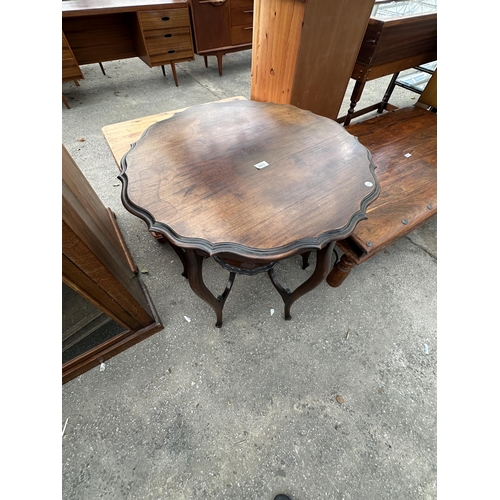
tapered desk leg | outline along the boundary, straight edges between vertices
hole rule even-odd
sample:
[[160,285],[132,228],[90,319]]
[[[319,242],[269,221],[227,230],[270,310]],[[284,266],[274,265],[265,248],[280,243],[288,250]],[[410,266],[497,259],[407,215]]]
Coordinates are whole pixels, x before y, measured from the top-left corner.
[[186,249],[186,253],[188,269],[188,277],[189,283],[194,293],[212,307],[216,314],[217,321],[215,326],[219,328],[222,326],[222,311],[226,300],[232,287],[235,277],[235,273],[231,271],[228,283],[222,295],[216,298],[203,282],[202,271],[204,256],[197,253],[192,249]]
[[176,69],[175,63],[176,62],[172,61],[170,63],[173,76],[174,78],[175,84],[178,88],[178,81]]
[[333,250],[336,242],[332,242],[322,249],[317,251],[317,259],[315,269],[313,273],[305,282],[300,285],[292,292],[283,288],[276,278],[274,273],[274,269],[269,270],[268,274],[273,284],[283,299],[285,307],[285,320],[290,320],[291,318],[290,309],[293,303],[299,298],[315,288],[324,280],[330,270]]

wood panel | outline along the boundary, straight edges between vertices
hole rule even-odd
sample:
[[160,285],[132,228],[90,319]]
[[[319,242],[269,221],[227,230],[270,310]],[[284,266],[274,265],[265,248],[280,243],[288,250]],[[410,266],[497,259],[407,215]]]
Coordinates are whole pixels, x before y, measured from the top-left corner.
[[281,103],[288,103],[326,117],[337,118],[368,22],[374,0],[338,0],[334,2],[326,2],[319,0],[255,0],[251,98],[254,100]]
[[251,85],[251,100],[284,104],[290,103],[300,42],[300,37],[306,4],[300,1],[266,0],[254,0],[254,24]]
[[437,50],[437,13],[430,14],[406,18],[392,20],[385,22],[372,60],[370,65],[380,65],[390,61],[402,59],[415,55]]
[[84,78],[83,74],[78,64],[71,48],[63,31],[62,36],[62,81],[67,81]]
[[[105,270],[113,279],[104,285],[111,299],[123,304],[132,312],[139,317],[138,321],[151,320],[151,315],[147,313],[149,306],[136,279],[134,273],[130,268],[122,247],[109,217],[108,211],[103,207],[102,203],[63,145],[63,184],[62,215],[65,228],[72,231],[63,232],[63,253],[98,284],[104,279],[101,273]],[[93,254],[98,261],[89,261],[89,254]],[[100,262],[101,266],[97,267],[96,262]],[[78,246],[78,241],[83,246]]]
[[128,12],[103,15],[85,16],[62,19],[63,29],[77,60],[80,65],[137,57],[134,29],[136,14]]
[[213,5],[209,3],[200,3],[199,0],[189,0],[192,18],[196,52],[202,54],[203,52],[225,47],[231,46],[230,27],[230,2],[226,2],[221,5]]

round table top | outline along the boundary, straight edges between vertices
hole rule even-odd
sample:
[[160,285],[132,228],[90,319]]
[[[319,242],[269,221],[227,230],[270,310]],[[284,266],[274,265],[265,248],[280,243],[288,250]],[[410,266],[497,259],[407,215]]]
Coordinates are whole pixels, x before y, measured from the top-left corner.
[[292,106],[250,101],[231,101],[192,106],[168,119],[151,125],[121,160],[122,201],[128,210],[146,221],[150,231],[161,233],[176,246],[202,250],[210,255],[230,253],[250,259],[280,259],[306,249],[319,249],[331,241],[347,238],[359,220],[366,219],[366,207],[378,196],[379,186],[369,151],[336,122]]

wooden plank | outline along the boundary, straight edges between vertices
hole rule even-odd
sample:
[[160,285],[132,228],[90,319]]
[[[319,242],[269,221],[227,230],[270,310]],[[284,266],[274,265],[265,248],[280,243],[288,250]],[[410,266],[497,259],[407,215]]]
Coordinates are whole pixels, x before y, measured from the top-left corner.
[[300,1],[266,0],[254,0],[254,20],[251,89],[251,100],[286,104],[290,102],[300,42],[300,38],[306,3]]
[[375,0],[337,0],[333,2],[318,0],[255,0],[251,98],[257,101],[291,104],[319,115],[335,119],[339,112],[369,18]]
[[366,28],[373,5],[373,0],[343,0],[329,1],[315,0],[307,2],[307,9],[302,30],[300,51],[299,50],[290,103],[301,108],[329,118],[337,119]]

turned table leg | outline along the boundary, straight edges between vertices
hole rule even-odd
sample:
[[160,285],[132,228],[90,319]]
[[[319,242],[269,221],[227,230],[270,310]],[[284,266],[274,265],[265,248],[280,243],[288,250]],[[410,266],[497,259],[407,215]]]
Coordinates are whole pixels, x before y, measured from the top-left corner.
[[273,284],[283,299],[285,307],[285,320],[290,320],[291,318],[290,310],[293,303],[299,298],[315,288],[324,280],[330,269],[333,250],[336,242],[332,242],[322,249],[317,251],[316,267],[312,275],[292,292],[290,290],[283,288],[276,278],[274,273],[274,269],[269,269],[268,274]]
[[377,110],[378,113],[382,113],[386,108],[389,100],[393,92],[396,85],[396,81],[399,75],[399,72],[397,72],[392,77],[388,87]]
[[350,107],[347,112],[346,118],[343,125],[348,126],[353,116],[355,108],[360,99],[364,89],[365,82],[356,81],[352,94],[351,93]]
[[333,268],[328,275],[326,280],[329,285],[333,287],[337,287],[340,286],[349,274],[354,266],[356,266],[356,262],[345,254],[343,254],[340,260],[335,264]]

